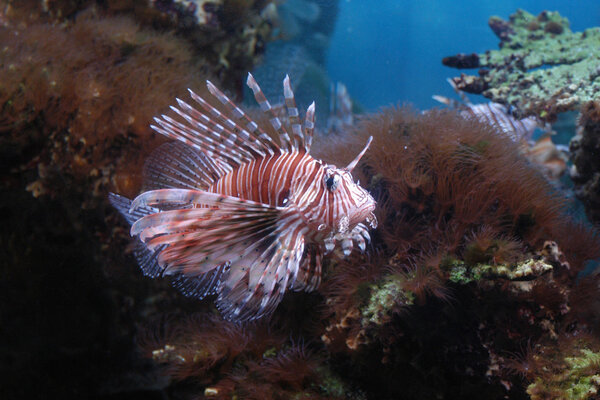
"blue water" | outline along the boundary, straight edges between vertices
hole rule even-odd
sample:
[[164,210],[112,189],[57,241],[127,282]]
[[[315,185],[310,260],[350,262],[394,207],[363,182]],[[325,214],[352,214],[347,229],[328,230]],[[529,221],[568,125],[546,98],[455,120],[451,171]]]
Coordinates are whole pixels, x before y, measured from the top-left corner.
[[541,1],[532,0],[510,1],[444,1],[422,0],[418,1],[392,0],[369,1],[365,0],[340,0],[340,10],[328,53],[327,70],[332,80],[344,82],[353,98],[370,111],[386,105],[410,102],[421,109],[439,105],[430,97],[435,93],[455,98],[454,93],[447,83],[445,78],[458,75],[460,71],[442,66],[441,61],[442,57],[461,53],[481,52],[497,48],[499,40],[488,27],[488,18],[494,14],[506,19],[519,8],[535,14],[544,10],[559,11],[561,15],[569,19],[572,31],[581,31],[587,28],[600,25],[600,2],[588,0],[568,1],[563,0]]

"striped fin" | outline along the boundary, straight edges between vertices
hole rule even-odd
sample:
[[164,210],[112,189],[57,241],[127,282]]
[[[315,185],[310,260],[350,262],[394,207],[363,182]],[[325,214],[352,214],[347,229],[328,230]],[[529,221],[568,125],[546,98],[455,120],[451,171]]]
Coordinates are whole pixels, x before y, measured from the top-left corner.
[[198,189],[205,189],[211,185],[223,175],[225,171],[211,160],[206,154],[180,142],[178,141],[164,144],[155,149],[145,163],[143,173],[143,191],[167,188]]
[[299,112],[297,107],[293,91],[290,82],[290,78],[286,73],[283,83],[283,88],[286,107],[288,112],[289,122],[291,126],[293,137],[294,145],[294,149],[299,149],[306,150],[305,141],[299,116]]
[[[200,112],[191,105],[180,99],[176,99],[180,108],[172,107],[170,108],[185,119],[189,124],[200,128],[206,136],[206,141],[214,145],[215,141],[233,151],[237,153],[242,153],[245,161],[252,160],[257,154],[261,156],[265,154],[252,142],[250,133],[238,126],[219,111],[195,93],[188,89],[191,97],[202,106],[205,113]],[[227,127],[221,124],[219,121],[226,123]],[[212,118],[204,113],[212,114]]]
[[189,125],[184,124],[164,114],[160,118],[156,117],[154,119],[158,125],[151,125],[151,128],[169,138],[181,141],[197,150],[205,152],[210,158],[221,158],[231,168],[236,168],[244,162],[251,160],[250,156],[246,154],[242,154],[239,149],[229,148],[228,144],[220,143],[216,141],[208,135],[212,131],[206,126],[193,119],[190,115],[172,106],[173,110],[183,117],[187,121]]
[[315,125],[315,102],[313,101],[307,109],[305,116],[304,131],[305,129],[305,148],[307,153],[309,153],[312,144],[313,136]]
[[[133,224],[131,234],[139,236],[149,249],[160,251],[158,262],[165,274],[181,276],[192,281],[184,283],[185,288],[195,288],[193,279],[200,279],[204,282],[214,269],[227,263],[229,267],[227,274],[219,277],[220,293],[216,303],[226,319],[240,321],[252,320],[273,311],[291,282],[295,281],[304,247],[304,232],[300,227],[303,219],[291,208],[274,207],[233,197],[206,192],[178,189],[165,189],[144,193],[134,200],[131,208],[165,204],[192,204],[206,207],[171,210],[145,216]],[[200,286],[209,293],[208,286]]]
[[[229,265],[225,263],[202,275],[188,277],[182,274],[177,274],[173,277],[172,284],[186,296],[201,299],[209,295],[215,294],[221,284],[223,277],[228,271]],[[138,263],[144,275],[154,278],[163,275],[164,269],[158,262],[158,257],[167,246],[160,246],[154,251],[150,250],[138,237],[134,245],[134,254]],[[140,207],[130,214],[131,200],[119,195],[113,193],[109,193],[109,201],[126,219],[131,224],[146,216],[158,213],[157,209]]]
[[180,118],[176,119],[164,114],[159,117],[154,118],[156,125],[151,125],[152,129],[170,138],[178,140],[204,153],[209,157],[214,159],[214,164],[228,172],[233,168],[267,154],[274,154],[280,150],[277,144],[253,121],[222,92],[214,86],[211,82],[207,81],[208,90],[226,107],[236,120],[245,122],[245,128],[210,104],[200,96],[188,89],[191,97],[198,103],[204,112],[200,111],[181,99],[176,99],[179,107],[171,106],[171,110]]
[[242,321],[253,320],[272,313],[280,302],[286,290],[290,285],[290,280],[295,280],[304,249],[304,238],[302,234],[287,227],[280,231],[277,240],[273,241],[260,255],[253,259],[248,275],[242,276],[232,276],[224,282],[223,287],[216,301],[217,306],[224,317],[229,320]]
[[[213,146],[216,144],[225,147],[231,151],[242,154],[245,162],[254,159],[256,155],[263,156],[264,152],[260,148],[260,143],[253,142],[250,133],[238,126],[232,121],[226,117],[194,92],[188,89],[192,99],[201,105],[205,113],[199,111],[184,101],[177,98],[176,100],[180,108],[171,106],[170,108],[184,119],[191,125],[200,129],[205,136],[205,140]],[[219,121],[225,122],[228,127],[221,124]],[[213,118],[209,117],[206,113],[212,114]]]
[[[272,146],[268,146],[234,121],[214,107],[200,96],[188,89],[193,100],[195,100],[207,114],[202,113],[190,105],[177,98],[178,105],[191,116],[196,119],[198,123],[206,125],[208,133],[218,138],[225,137],[226,143],[230,149],[243,151],[247,157],[245,161],[249,161],[257,156],[263,157],[267,152],[270,153],[274,150]],[[255,123],[256,129],[259,127]]]
[[[144,243],[137,239],[134,245],[134,255],[144,275],[154,278],[162,274],[162,270],[157,261],[157,257],[161,249],[158,249],[156,252],[148,250]],[[109,193],[109,201],[113,207],[115,207],[130,225],[139,219],[157,212],[159,210],[149,207],[141,207],[130,213],[131,200],[117,194]]]
[[303,290],[310,292],[316,289],[320,285],[322,273],[322,253],[318,246],[310,245],[306,247],[304,256],[300,265],[297,279],[295,283],[293,283],[293,290],[298,291]]
[[250,72],[248,73],[247,84],[252,91],[256,100],[264,114],[268,117],[271,124],[279,136],[283,149],[287,151],[293,151],[294,146],[288,133],[274,112],[269,102],[266,98],[260,87]]
[[443,96],[439,95],[433,95],[432,98],[433,99],[443,104],[453,108],[458,109],[462,108],[464,105],[460,102],[456,100]]
[[530,137],[537,126],[535,119],[528,119],[518,120],[509,114],[505,106],[501,104],[491,102],[480,104],[472,105],[465,111],[463,111],[463,115],[471,115],[475,117],[481,122],[491,125],[499,129],[514,141],[519,141],[522,139]]
[[158,212],[159,210],[156,208],[145,206],[138,207],[133,210],[131,208],[132,200],[120,195],[110,192],[108,196],[108,199],[112,206],[125,218],[127,222],[131,225],[141,218],[145,216],[153,214]]
[[158,206],[165,203],[178,203],[182,205],[202,205],[221,208],[229,206],[234,207],[238,207],[249,210],[262,210],[271,206],[250,200],[246,200],[231,196],[222,195],[217,193],[213,193],[200,190],[174,189],[162,189],[160,190],[154,190],[145,192],[136,197],[131,204],[131,210],[154,205]]
[[202,275],[189,277],[182,274],[175,275],[171,283],[176,288],[187,297],[193,297],[200,300],[208,296],[216,294],[219,290],[224,276],[226,276],[229,269],[229,263],[225,263]]
[[[221,91],[213,84],[207,80],[207,87],[210,93],[218,99],[221,103],[225,105],[233,116],[239,121],[244,120],[246,127],[254,141],[257,147],[263,146],[269,154],[273,155],[275,151],[279,151],[279,146],[272,140],[270,136],[266,133],[251,119],[232,101]],[[233,127],[232,125],[236,125],[234,121],[229,120],[229,125]],[[254,136],[257,131],[258,133],[258,139]]]
[[446,80],[461,99],[461,100],[465,105],[470,106],[473,104],[471,102],[465,93],[461,90],[458,87],[452,78],[447,78]]

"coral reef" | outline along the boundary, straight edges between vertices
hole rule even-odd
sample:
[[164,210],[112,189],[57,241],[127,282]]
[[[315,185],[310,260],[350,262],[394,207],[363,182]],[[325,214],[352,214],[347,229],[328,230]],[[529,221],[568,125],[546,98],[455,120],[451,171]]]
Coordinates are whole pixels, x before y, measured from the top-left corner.
[[[239,77],[245,75],[261,58],[267,41],[271,40],[272,32],[272,21],[275,17],[271,0],[154,0],[152,1],[134,1],[131,7],[120,7],[114,11],[134,16],[144,24],[158,24],[175,29],[178,35],[191,43],[195,50],[205,58],[228,90],[241,95],[242,86]],[[113,2],[118,4],[123,2]]]
[[570,148],[573,164],[570,173],[571,178],[575,185],[575,194],[584,204],[588,218],[596,223],[600,222],[600,161],[598,158],[598,150],[600,147],[600,101],[587,102],[582,108],[577,123],[576,135],[570,140]]
[[[597,339],[588,337],[584,340],[578,338],[566,337],[563,344],[560,348],[541,345],[528,350],[529,354],[525,354],[525,360],[516,361],[521,365],[517,368],[523,374],[529,376],[532,381],[527,388],[527,392],[532,400],[551,399],[567,399],[571,400],[596,398],[600,385],[600,354]],[[526,370],[523,369],[523,364],[527,364]]]
[[489,21],[490,28],[500,39],[500,49],[488,51],[481,54],[462,54],[444,58],[443,63],[448,66],[458,68],[479,68],[478,76],[462,74],[452,79],[459,89],[471,93],[481,94],[495,102],[513,106],[524,116],[535,115],[547,121],[553,121],[558,113],[577,109],[585,102],[597,99],[600,87],[600,71],[598,67],[599,57],[597,49],[600,44],[600,28],[591,28],[581,32],[572,32],[566,19],[555,12],[542,11],[537,17],[523,10],[517,10],[507,22],[498,17],[491,17]]
[[[36,22],[60,23],[74,19],[82,9],[91,6],[106,15],[115,16],[126,16],[131,19],[132,30],[138,24],[147,29],[162,32],[173,32],[180,40],[185,41],[196,56],[201,56],[210,67],[210,72],[221,80],[224,88],[240,95],[242,88],[241,79],[261,58],[267,42],[272,39],[273,20],[277,17],[270,0],[132,0],[125,1],[109,0],[105,1],[93,0],[68,0],[50,1],[30,0],[16,1],[6,0],[0,2],[0,6],[4,5],[5,23],[20,21],[21,25]],[[199,71],[203,75],[207,71]]]
[[211,74],[204,59],[193,56],[189,46],[170,35],[161,35],[142,30],[127,17],[101,18],[90,12],[81,15],[71,24],[60,26],[41,23],[19,28],[3,28],[0,79],[0,102],[3,106],[2,129],[10,134],[4,137],[4,152],[11,156],[3,159],[11,169],[37,170],[37,179],[29,183],[28,188],[34,196],[58,193],[66,187],[79,189],[85,206],[94,198],[103,198],[108,186],[112,185],[126,192],[135,193],[139,190],[139,167],[150,150],[161,142],[149,131],[148,122],[158,111],[167,107],[169,99],[185,91],[188,86],[201,87],[202,76],[197,71],[205,69],[205,76]]
[[205,398],[226,399],[236,398],[253,399],[327,398],[331,399],[344,398],[351,391],[342,381],[332,373],[324,363],[323,357],[302,342],[295,342],[264,321],[243,326],[225,321],[218,316],[209,314],[197,314],[177,322],[171,321],[159,325],[166,332],[157,336],[150,330],[146,332],[147,337],[141,337],[141,345],[151,357],[165,368],[165,372],[180,382],[190,377],[196,385],[200,385]]
[[[390,109],[363,120],[355,129],[359,136],[374,135],[373,146],[361,165],[364,179],[378,201],[380,226],[376,232],[372,250],[378,255],[332,263],[321,291],[325,299],[325,331],[321,338],[339,368],[345,368],[345,377],[364,384],[369,398],[427,398],[451,393],[462,398],[500,397],[525,398],[536,384],[537,374],[555,363],[550,358],[540,361],[536,374],[522,376],[510,355],[518,353],[525,343],[535,343],[555,352],[574,337],[592,347],[589,333],[596,332],[597,310],[583,305],[580,298],[592,299],[598,291],[598,278],[589,276],[576,285],[576,280],[586,261],[600,256],[600,240],[592,229],[570,219],[564,212],[561,197],[525,159],[509,139],[474,118],[465,119],[450,111],[430,111],[421,115],[405,109]],[[556,398],[566,398],[568,388],[560,379],[576,381],[581,374],[574,377],[556,378]],[[560,373],[566,374],[570,364],[566,360]],[[370,385],[373,379],[381,384]]]
[[[501,104],[493,102],[477,104],[471,103],[465,93],[458,89],[452,80],[447,79],[461,99],[461,102],[439,95],[432,96],[433,99],[458,110],[461,115],[477,117],[481,122],[496,126],[501,131],[507,135],[513,140],[520,143],[523,154],[533,163],[552,181],[556,181],[563,175],[567,168],[567,157],[554,143],[550,135],[553,133],[549,123],[543,123],[536,117],[529,117],[518,120],[512,116],[510,110]],[[547,133],[534,142],[532,137],[537,128],[543,129]]]
[[[519,145],[474,117],[464,118],[451,110],[420,113],[404,108],[393,108],[363,118],[354,128],[354,135],[319,137],[314,149],[344,165],[368,135],[374,135],[373,145],[355,171],[377,199],[379,224],[368,252],[344,259],[326,258],[323,284],[316,293],[287,296],[271,320],[241,327],[207,315],[181,322],[180,328],[165,331],[146,349],[164,366],[174,385],[210,397],[253,397],[284,398],[303,396],[334,398],[545,398],[592,398],[597,385],[596,357],[600,310],[595,301],[600,291],[598,276],[580,277],[587,260],[600,257],[600,239],[592,228],[573,220],[563,212],[564,199],[517,150]],[[285,337],[308,345],[299,347]],[[325,389],[325,380],[335,388]]]
[[[374,143],[353,172],[377,199],[379,226],[366,253],[325,260],[322,286],[315,293],[289,293],[271,319],[241,326],[221,320],[209,302],[189,301],[160,281],[142,280],[134,261],[126,226],[105,202],[108,188],[133,196],[141,186],[140,170],[145,156],[161,142],[148,128],[148,121],[191,86],[200,91],[205,77],[226,79],[235,95],[240,71],[250,69],[260,53],[266,27],[267,2],[214,1],[210,2],[107,1],[98,2],[92,11],[78,12],[87,1],[5,2],[0,21],[0,113],[1,213],[7,217],[1,228],[0,288],[5,296],[0,312],[5,318],[0,335],[0,371],[3,377],[2,394],[8,398],[60,397],[65,398],[328,398],[332,399],[425,398],[594,398],[599,387],[600,275],[582,275],[588,261],[600,257],[600,239],[594,229],[565,215],[565,199],[497,128],[449,110],[418,113],[408,108],[390,108],[368,116],[340,133],[315,138],[318,156],[344,166],[372,134]],[[596,176],[595,161],[589,157],[595,147],[597,103],[588,103],[583,107],[578,141],[572,143],[577,173],[588,183]],[[554,13],[531,19],[531,33],[558,38],[572,34]],[[493,28],[508,44],[514,36],[515,24],[493,19]],[[482,64],[480,55],[456,59],[459,66]],[[175,35],[159,32],[177,26]],[[195,39],[181,37],[194,30]]]
[[[206,78],[214,79],[219,69],[194,51],[190,43],[170,34],[142,28],[128,16],[108,16],[101,7],[81,12],[47,12],[33,6],[25,12],[28,1],[4,6],[0,31],[0,150],[2,170],[0,185],[3,194],[0,206],[5,219],[0,235],[3,251],[0,286],[8,297],[1,304],[1,314],[10,320],[2,331],[0,370],[3,374],[2,394],[8,398],[34,398],[44,391],[46,397],[97,397],[162,390],[167,382],[156,373],[156,366],[137,355],[132,339],[139,323],[166,309],[174,312],[188,308],[191,303],[160,283],[143,283],[133,260],[128,257],[129,234],[114,211],[107,207],[108,188],[133,195],[140,190],[142,165],[147,155],[163,141],[150,131],[149,121],[189,87],[201,91]],[[46,2],[51,7],[69,2]],[[240,75],[231,81],[241,81]]]

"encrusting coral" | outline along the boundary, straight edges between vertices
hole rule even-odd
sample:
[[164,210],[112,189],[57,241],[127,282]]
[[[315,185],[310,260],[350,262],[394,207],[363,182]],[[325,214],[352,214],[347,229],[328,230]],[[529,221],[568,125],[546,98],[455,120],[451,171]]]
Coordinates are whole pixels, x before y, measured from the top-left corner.
[[452,79],[459,89],[471,93],[482,94],[493,101],[515,107],[523,116],[534,115],[548,121],[553,121],[558,113],[571,110],[576,110],[585,102],[597,99],[600,87],[598,78],[600,74],[598,48],[600,44],[600,28],[591,28],[581,32],[571,32],[568,20],[557,13],[545,11],[536,16],[519,9],[507,22],[498,17],[491,17],[489,21],[490,28],[501,40],[500,49],[488,51],[482,54],[461,54],[444,58],[443,63],[448,66],[462,69],[467,68],[479,68],[479,76],[462,74]]

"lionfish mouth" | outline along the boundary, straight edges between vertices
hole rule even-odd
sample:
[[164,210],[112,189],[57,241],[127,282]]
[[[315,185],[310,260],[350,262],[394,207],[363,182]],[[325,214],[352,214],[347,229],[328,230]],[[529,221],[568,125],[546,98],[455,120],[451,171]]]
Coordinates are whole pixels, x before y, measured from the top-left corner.
[[365,222],[368,224],[371,229],[375,229],[377,227],[378,223],[377,219],[374,213],[372,212],[370,212],[368,216],[365,218]]

